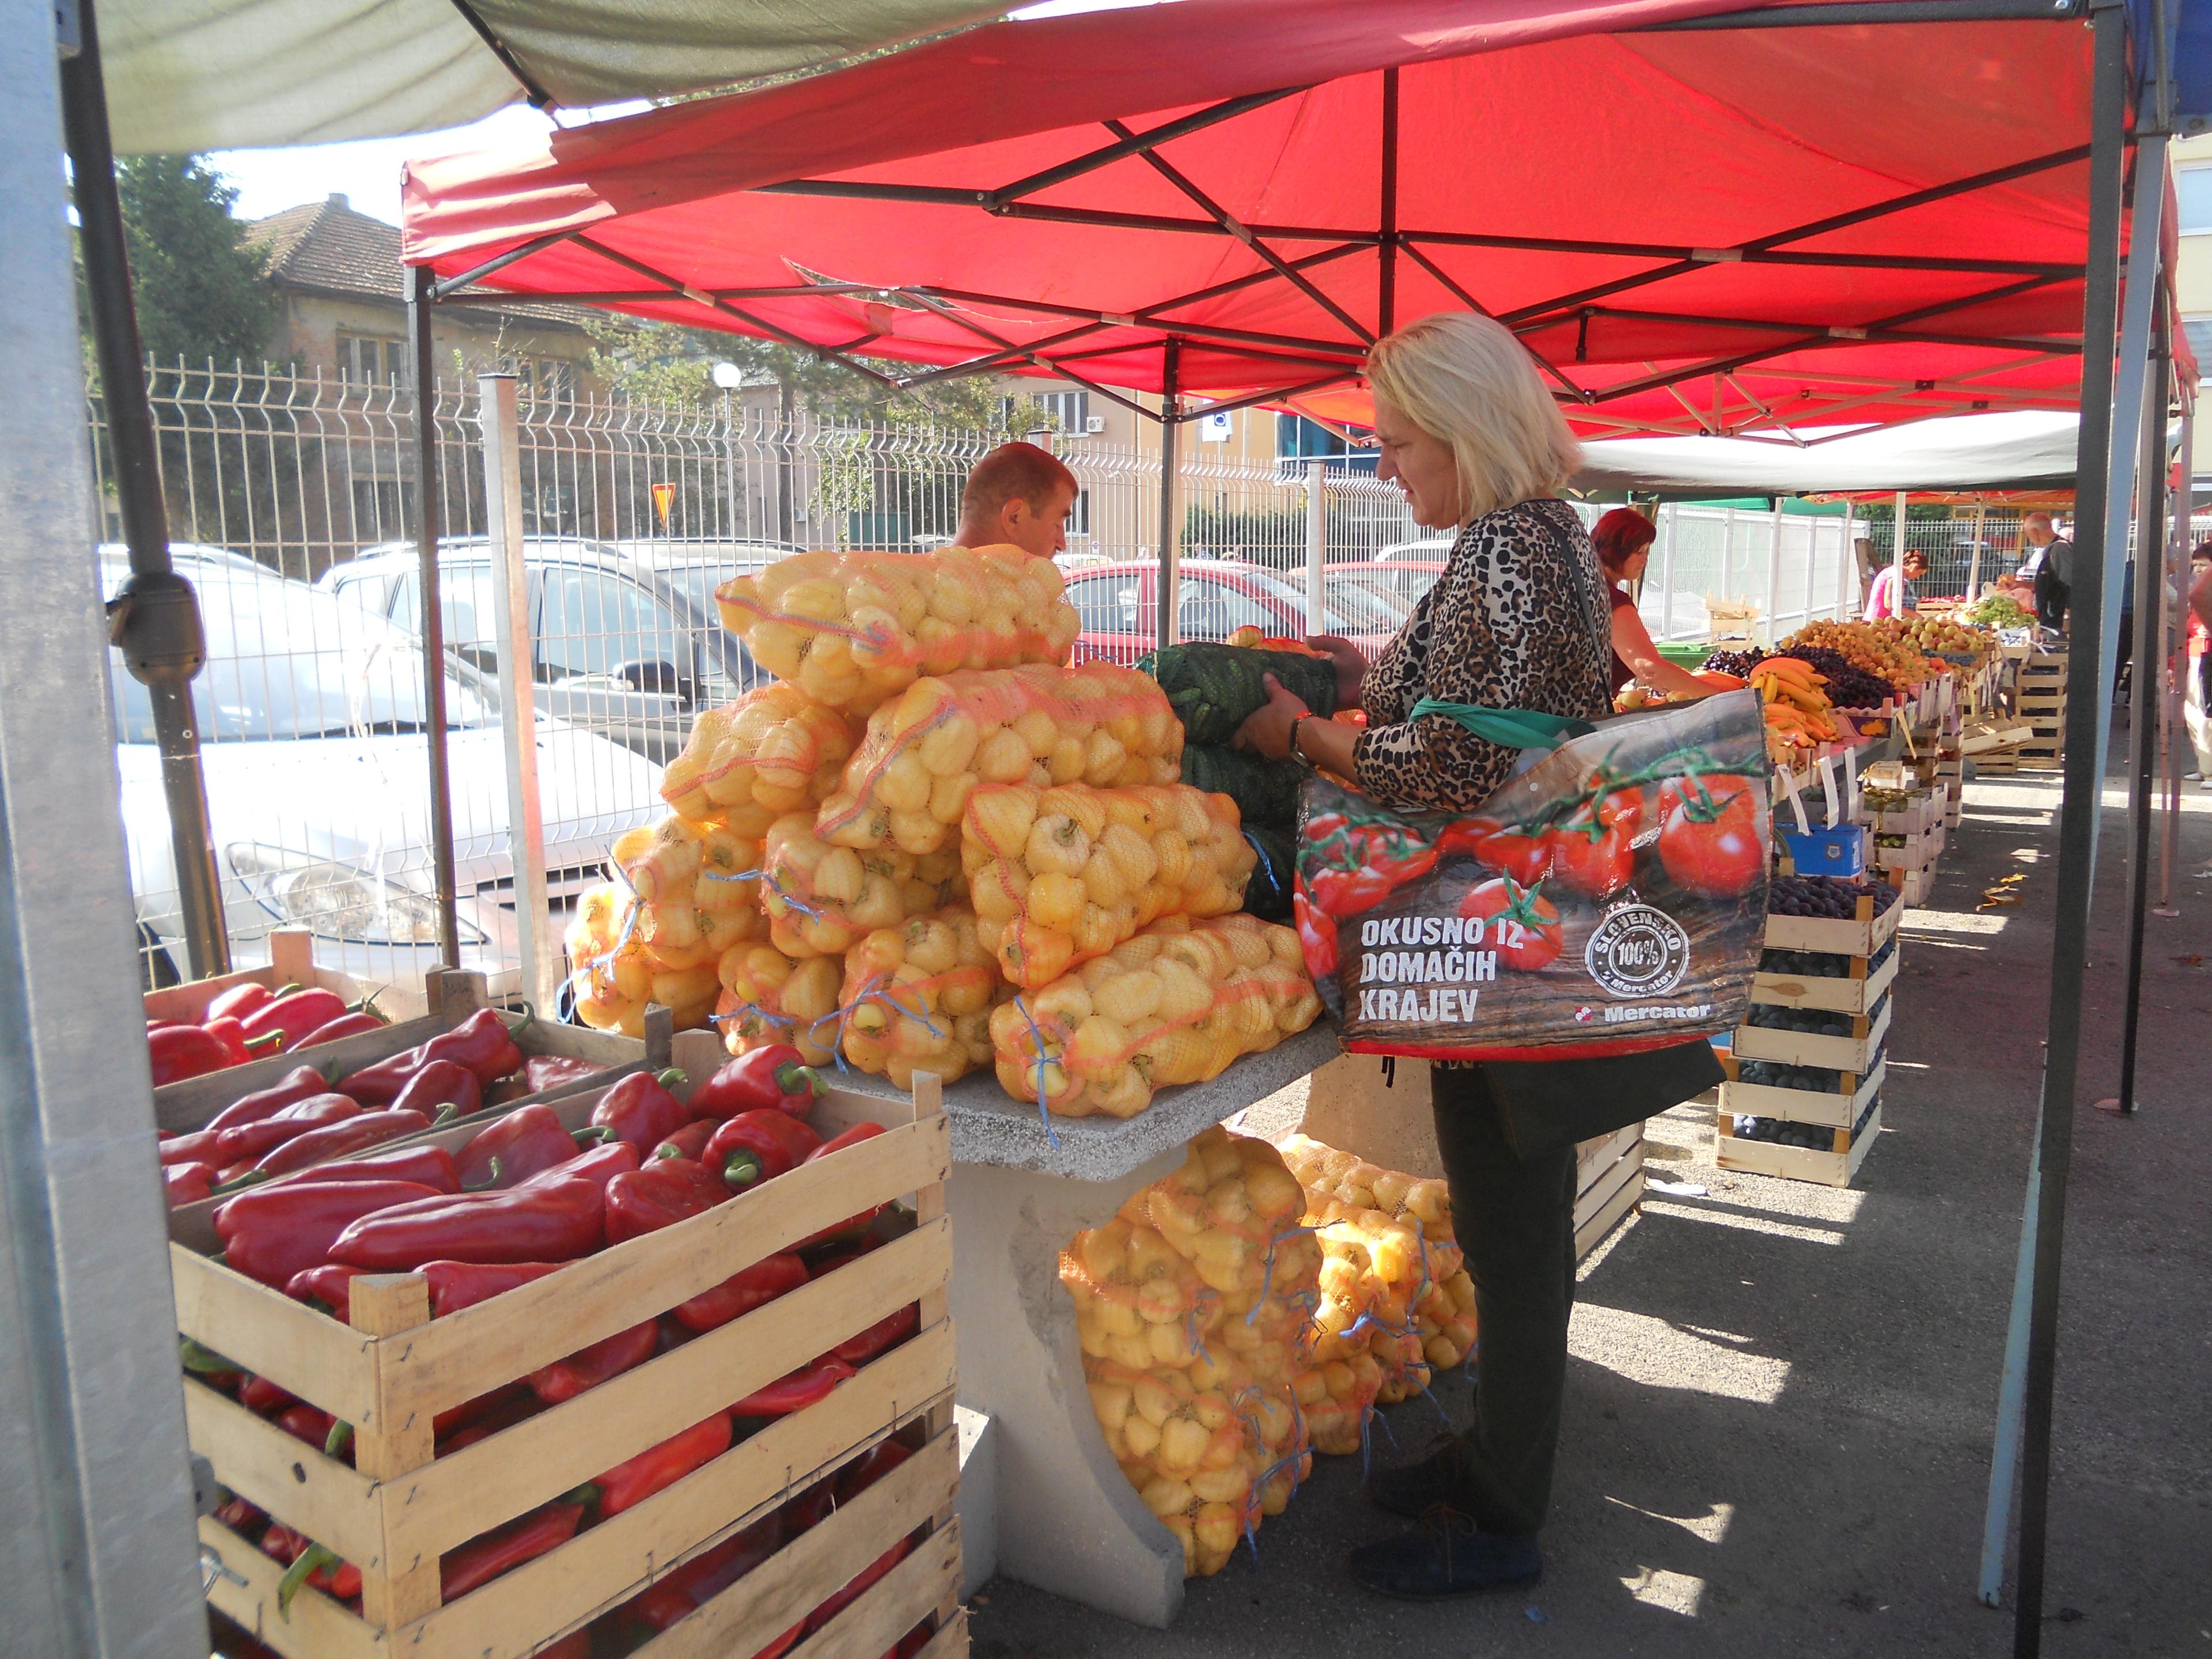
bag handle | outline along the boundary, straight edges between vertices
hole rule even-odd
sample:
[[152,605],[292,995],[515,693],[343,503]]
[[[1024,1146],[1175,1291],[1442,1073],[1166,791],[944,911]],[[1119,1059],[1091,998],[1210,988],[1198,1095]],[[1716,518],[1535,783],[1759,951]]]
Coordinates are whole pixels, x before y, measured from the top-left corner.
[[1432,714],[1450,720],[1480,738],[1509,749],[1553,748],[1567,738],[1591,735],[1597,728],[1589,720],[1528,710],[1507,709],[1423,698],[1411,708],[1409,720]]

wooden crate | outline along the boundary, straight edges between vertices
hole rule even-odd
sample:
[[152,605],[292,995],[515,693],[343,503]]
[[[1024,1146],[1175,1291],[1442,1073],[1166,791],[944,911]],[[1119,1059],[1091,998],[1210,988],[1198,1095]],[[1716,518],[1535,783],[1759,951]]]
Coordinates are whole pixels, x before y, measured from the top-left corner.
[[1769,949],[1814,951],[1854,957],[1870,957],[1895,931],[1903,915],[1903,904],[1894,904],[1877,916],[1871,895],[1862,895],[1858,900],[1856,920],[1802,917],[1770,914],[1765,921],[1765,946]]
[[1870,827],[1875,834],[1916,834],[1926,831],[1940,815],[1945,804],[1946,791],[1941,787],[1916,793],[1902,808],[1878,811],[1870,817]]
[[1960,745],[1965,754],[1977,757],[2008,747],[2033,736],[2032,731],[2026,723],[2016,720],[1993,720],[1976,723],[1963,731]]
[[1894,951],[1879,966],[1870,969],[1866,957],[1850,957],[1849,977],[1758,972],[1753,976],[1752,1000],[1800,1008],[1863,1014],[1870,1010],[1894,982],[1902,948]]
[[1724,1169],[1842,1187],[1850,1187],[1881,1127],[1881,1112],[1878,1106],[1856,1136],[1849,1128],[1837,1128],[1833,1151],[1818,1151],[1735,1138],[1725,1111],[1717,1122],[1716,1161]]
[[147,992],[143,997],[146,1018],[196,1023],[204,1020],[209,1006],[222,994],[242,984],[257,983],[274,990],[288,985],[329,989],[350,1004],[373,996],[380,1011],[394,1020],[418,1018],[428,1011],[423,988],[406,985],[370,985],[314,963],[313,936],[302,931],[285,930],[268,935],[270,961],[264,965]]
[[[1736,1027],[1731,1050],[1737,1060],[1755,1060],[1823,1067],[1856,1077],[1877,1066],[1892,1017],[1893,1005],[1884,1005],[1875,1015],[1852,1015],[1852,1036],[1827,1036],[1751,1024]],[[1789,1094],[1806,1091],[1770,1089],[1767,1093]],[[1782,1114],[1754,1113],[1764,1116]]]
[[[921,1077],[911,1103],[832,1089],[814,1113],[825,1133],[872,1120],[887,1133],[781,1176],[692,1219],[617,1246],[495,1299],[432,1322],[419,1275],[379,1275],[354,1280],[351,1328],[209,1260],[212,1230],[175,1223],[171,1261],[179,1331],[355,1426],[357,1467],[322,1455],[204,1384],[185,1381],[189,1437],[224,1486],[352,1560],[364,1575],[362,1613],[303,1589],[283,1620],[274,1605],[280,1566],[217,1522],[202,1520],[199,1537],[220,1564],[207,1591],[212,1604],[291,1659],[520,1659],[618,1604],[675,1565],[748,1525],[873,1443],[902,1431],[918,1451],[905,1465],[641,1650],[659,1658],[750,1650],[798,1621],[901,1539],[927,1526],[927,1540],[822,1630],[792,1650],[791,1659],[874,1659],[922,1620],[938,1620],[930,1659],[965,1654],[959,1595],[953,1344],[945,1298],[952,1256],[943,1203],[951,1142],[939,1087]],[[910,1303],[920,1303],[921,1330],[812,1407],[780,1419],[674,1486],[453,1602],[441,1604],[440,1556],[459,1544],[532,1510],[773,1381]],[[486,1439],[434,1461],[431,1417],[672,1307],[839,1218],[907,1195],[914,1205],[913,1230],[781,1298]],[[588,1115],[589,1096],[556,1105],[566,1122]]]
[[[428,1040],[459,1024],[484,1006],[485,982],[481,973],[442,970],[428,976],[423,992],[430,1012],[362,1035],[289,1054],[282,1054],[161,1087],[154,1091],[158,1128],[180,1133],[201,1127],[228,1105],[250,1093],[272,1085],[301,1064],[310,1064],[342,1083],[348,1073]],[[670,1064],[670,1037],[665,1017],[650,1023],[646,1041],[501,1011],[526,1056],[554,1054],[590,1059],[614,1070],[659,1069]],[[520,1099],[492,1106],[463,1121],[477,1123],[525,1103]],[[580,1085],[566,1085],[547,1093],[558,1095]]]
[[1723,1115],[1742,1115],[1848,1129],[1878,1092],[1886,1076],[1886,1060],[1878,1056],[1866,1075],[1844,1074],[1834,1091],[1799,1090],[1737,1081],[1741,1059],[1732,1054],[1721,1057],[1727,1079],[1721,1085],[1719,1109]]
[[1923,830],[1905,835],[1904,846],[1882,845],[1878,842],[1869,848],[1869,861],[1887,871],[1912,872],[1932,867],[1941,854],[1943,839],[1942,815],[1940,811]]
[[1639,1203],[1644,1191],[1644,1125],[1639,1121],[1612,1134],[1578,1143],[1577,1194],[1574,1212],[1576,1261],[1580,1261]]

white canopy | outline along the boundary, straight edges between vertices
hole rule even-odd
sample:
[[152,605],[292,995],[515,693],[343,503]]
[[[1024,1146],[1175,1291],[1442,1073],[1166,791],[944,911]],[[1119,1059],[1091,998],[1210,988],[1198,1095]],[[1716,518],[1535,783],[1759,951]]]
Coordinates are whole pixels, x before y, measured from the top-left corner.
[[1713,494],[1772,495],[1909,490],[1958,490],[2071,488],[2075,471],[2078,416],[2069,412],[2009,411],[1942,418],[1838,435],[1808,431],[1804,446],[1778,440],[1697,437],[1590,441],[1584,443],[1585,463],[1574,484],[1585,491],[1632,489],[1674,495],[1698,491]]
[[686,93],[829,63],[1001,14],[988,0],[104,0],[97,12],[115,150],[155,155],[334,142],[455,127],[524,98],[573,108]]

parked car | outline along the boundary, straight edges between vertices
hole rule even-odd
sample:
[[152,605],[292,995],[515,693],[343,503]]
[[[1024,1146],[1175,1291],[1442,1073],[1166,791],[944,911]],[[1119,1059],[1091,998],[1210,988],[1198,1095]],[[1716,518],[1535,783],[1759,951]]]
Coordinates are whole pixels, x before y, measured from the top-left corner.
[[1431,558],[1403,557],[1366,563],[1327,567],[1328,581],[1333,586],[1340,582],[1373,595],[1401,609],[1407,616],[1437,580],[1448,565],[1443,556]]
[[[730,700],[763,678],[740,641],[721,625],[713,599],[715,586],[796,550],[776,543],[663,541],[611,545],[581,538],[532,537],[524,541],[538,708],[664,763],[682,749],[698,708]],[[441,543],[441,604],[446,647],[459,659],[495,677],[499,665],[494,620],[494,563],[487,538],[474,536]],[[411,634],[419,615],[419,557],[411,542],[378,545],[325,573],[317,586],[353,601]]]
[[1373,556],[1374,562],[1393,562],[1405,561],[1446,560],[1457,538],[1450,534],[1437,534],[1388,544],[1380,549]]
[[[1244,563],[1187,560],[1177,568],[1177,638],[1185,641],[1219,641],[1240,626],[1257,625],[1268,635],[1303,636],[1307,633],[1304,590],[1275,571]],[[1080,569],[1069,577],[1066,591],[1084,624],[1074,653],[1078,661],[1098,657],[1128,664],[1154,647],[1158,568],[1152,562],[1126,562]],[[1402,617],[1382,599],[1354,588],[1331,588],[1323,613],[1328,632],[1349,638],[1371,655],[1397,633]]]
[[[319,960],[369,981],[414,980],[439,963],[423,719],[424,674],[421,648],[410,634],[328,592],[259,569],[191,556],[179,548],[172,556],[200,595],[209,657],[192,686],[216,860],[234,956],[241,967],[264,959],[268,933],[301,927],[316,936]],[[514,875],[508,854],[505,767],[496,687],[470,664],[453,663],[445,678],[462,964],[494,970],[515,959]],[[597,878],[611,838],[658,815],[657,770],[639,755],[558,720],[539,720],[539,780],[550,883],[557,911]],[[111,665],[112,705],[131,884],[149,981],[169,980],[184,957],[178,888],[149,697],[116,655]],[[129,572],[120,552],[100,559],[104,593],[112,598]]]

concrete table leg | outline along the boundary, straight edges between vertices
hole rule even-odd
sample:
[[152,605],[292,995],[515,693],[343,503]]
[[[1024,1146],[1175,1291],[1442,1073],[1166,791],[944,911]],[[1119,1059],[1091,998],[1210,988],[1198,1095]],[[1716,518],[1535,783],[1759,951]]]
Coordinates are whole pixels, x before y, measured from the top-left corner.
[[1015,1579],[1152,1628],[1166,1628],[1181,1608],[1184,1588],[1182,1547],[1145,1506],[1113,1459],[1094,1416],[1085,1379],[1073,1304],[1058,1279],[1058,1255],[1075,1232],[1105,1223],[1133,1191],[1170,1175],[1183,1159],[1180,1147],[1113,1180],[1091,1182],[991,1165],[957,1163],[945,1189],[956,1253],[950,1300],[957,1340],[960,1404],[994,1418],[997,1439],[997,1529],[1000,1570]]

